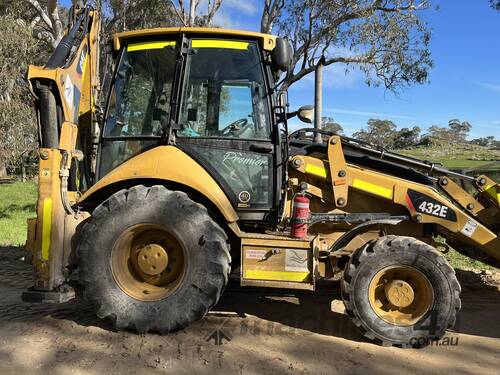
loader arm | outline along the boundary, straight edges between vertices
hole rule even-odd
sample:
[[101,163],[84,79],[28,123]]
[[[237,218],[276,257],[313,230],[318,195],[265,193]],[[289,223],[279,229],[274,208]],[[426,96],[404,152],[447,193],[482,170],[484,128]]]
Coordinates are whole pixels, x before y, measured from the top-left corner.
[[65,35],[45,66],[30,66],[28,72],[28,80],[35,99],[35,105],[38,116],[39,140],[39,160],[37,218],[28,220],[28,233],[27,248],[30,252],[37,276],[35,288],[39,290],[50,290],[62,284],[66,277],[62,259],[68,256],[70,237],[67,233],[73,233],[76,225],[87,216],[74,211],[72,207],[77,195],[77,191],[89,186],[92,172],[91,167],[92,135],[96,127],[96,100],[99,89],[99,38],[100,18],[99,13],[88,7],[80,9],[74,9],[71,21]]
[[[349,139],[334,135],[329,137],[326,145],[315,145],[313,151],[292,156],[290,166],[298,174],[296,178],[297,184],[306,180],[305,191],[317,199],[328,201],[337,210],[350,211],[349,196],[356,193],[357,207],[360,199],[379,202],[380,212],[384,212],[388,207],[396,205],[402,208],[414,224],[432,226],[435,234],[439,234],[460,251],[494,265],[500,261],[499,216],[499,188],[497,183],[486,176],[472,177],[458,174],[437,166],[427,168],[425,162],[387,152],[382,154],[385,161],[402,157],[398,161],[400,169],[380,168],[374,163],[357,164],[355,161],[369,158],[372,153],[365,145],[357,151],[362,157],[348,157],[353,145]],[[450,178],[450,176],[470,179],[477,190],[476,196],[469,194]],[[405,175],[404,164],[409,168],[423,172]],[[477,252],[482,253],[482,258]]]

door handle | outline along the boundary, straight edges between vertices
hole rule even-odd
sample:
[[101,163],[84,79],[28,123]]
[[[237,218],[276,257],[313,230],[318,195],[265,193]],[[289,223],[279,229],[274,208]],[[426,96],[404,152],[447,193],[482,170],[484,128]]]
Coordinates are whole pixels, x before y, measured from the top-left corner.
[[260,153],[272,153],[274,149],[274,146],[271,144],[259,144],[255,143],[250,145],[249,149],[252,151]]

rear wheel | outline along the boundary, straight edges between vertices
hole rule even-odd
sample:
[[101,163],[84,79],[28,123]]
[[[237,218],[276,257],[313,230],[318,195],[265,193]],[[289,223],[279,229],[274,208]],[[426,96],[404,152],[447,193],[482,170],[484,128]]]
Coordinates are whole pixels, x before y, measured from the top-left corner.
[[183,192],[169,190],[162,186],[145,187],[141,185],[116,193],[94,210],[92,217],[83,229],[78,249],[81,282],[87,298],[95,304],[99,318],[111,317],[117,329],[132,328],[139,332],[158,331],[162,333],[180,329],[203,317],[218,300],[227,282],[230,269],[230,255],[225,233],[211,218],[204,207],[193,201]]
[[460,286],[456,278],[454,271],[443,256],[431,246],[414,238],[399,236],[386,236],[356,251],[346,266],[342,283],[342,294],[346,310],[355,324],[367,338],[384,345],[393,345],[403,347],[420,347],[440,338],[445,334],[446,329],[454,325],[457,313],[460,308]]

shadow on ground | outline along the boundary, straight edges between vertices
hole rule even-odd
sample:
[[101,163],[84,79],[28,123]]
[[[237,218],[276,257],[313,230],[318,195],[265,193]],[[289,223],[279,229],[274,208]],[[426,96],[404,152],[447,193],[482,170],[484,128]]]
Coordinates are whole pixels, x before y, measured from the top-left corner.
[[[284,290],[252,288],[245,288],[232,281],[228,286],[223,296],[209,316],[226,316],[240,329],[257,330],[263,333],[273,333],[273,331],[287,329],[291,332],[302,330],[323,335],[339,337],[357,342],[365,341],[343,311],[338,283],[326,286],[320,286],[316,292],[292,292]],[[114,331],[109,321],[100,319],[95,316],[91,305],[81,300],[76,300],[65,304],[55,305],[23,303],[20,299],[22,291],[33,284],[32,268],[21,260],[24,254],[22,248],[0,247],[0,327],[3,321],[33,321],[48,316],[56,319],[70,320],[84,327],[97,327],[110,331]],[[457,323],[453,331],[471,335],[496,338],[500,337],[500,292],[498,288],[485,282],[484,277],[471,271],[458,270],[457,275],[462,285],[462,309],[458,316]],[[246,326],[247,316],[258,317]]]

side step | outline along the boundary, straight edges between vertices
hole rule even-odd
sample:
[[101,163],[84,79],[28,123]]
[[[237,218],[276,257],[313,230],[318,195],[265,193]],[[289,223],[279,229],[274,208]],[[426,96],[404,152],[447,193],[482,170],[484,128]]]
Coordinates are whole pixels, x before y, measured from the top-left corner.
[[54,290],[49,291],[45,290],[38,290],[33,287],[29,288],[22,293],[22,299],[24,302],[35,303],[51,303],[55,304],[64,303],[76,298],[76,293],[75,289],[71,286],[67,284],[63,284]]

